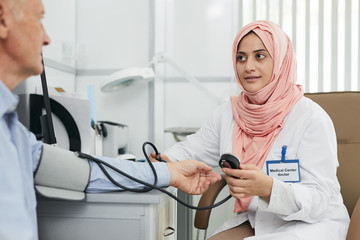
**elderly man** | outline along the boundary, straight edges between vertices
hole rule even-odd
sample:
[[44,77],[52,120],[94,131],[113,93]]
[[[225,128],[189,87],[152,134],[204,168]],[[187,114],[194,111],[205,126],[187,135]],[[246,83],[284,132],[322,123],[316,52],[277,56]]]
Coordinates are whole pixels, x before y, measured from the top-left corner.
[[[42,46],[48,45],[50,40],[43,27],[41,20],[44,14],[44,8],[41,0],[0,0],[0,126],[0,239],[33,240],[38,239],[36,213],[36,200],[34,188],[34,174],[37,170],[46,167],[41,167],[45,155],[51,155],[51,151],[45,154],[45,149],[57,148],[52,146],[47,146],[35,139],[34,135],[25,128],[17,119],[15,109],[19,99],[11,91],[28,76],[40,74],[43,70],[41,59]],[[220,179],[220,176],[212,171],[211,167],[196,161],[186,161],[175,163],[154,163],[159,178],[158,185],[163,187],[171,185],[191,194],[199,194],[205,191],[209,185]],[[153,183],[154,177],[149,167],[141,163],[108,159],[103,159],[124,171],[149,183]],[[97,165],[89,160],[89,179],[86,191],[108,191],[117,189],[117,187],[108,181]],[[116,174],[111,175],[121,184],[127,187],[143,188],[143,186],[136,184]],[[80,158],[79,161],[86,161]]]

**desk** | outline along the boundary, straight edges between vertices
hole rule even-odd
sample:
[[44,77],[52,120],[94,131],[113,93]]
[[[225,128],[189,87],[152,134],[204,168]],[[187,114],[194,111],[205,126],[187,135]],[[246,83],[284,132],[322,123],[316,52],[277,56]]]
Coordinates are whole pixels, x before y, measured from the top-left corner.
[[[100,239],[113,240],[156,240],[160,239],[169,240],[176,240],[176,235],[172,229],[176,229],[176,201],[161,192],[153,190],[147,193],[116,192],[110,193],[87,194],[85,201],[63,201],[47,199],[39,197],[37,211],[38,215],[39,235],[39,240],[96,240]],[[171,187],[167,189],[172,193],[176,195],[176,189]]]

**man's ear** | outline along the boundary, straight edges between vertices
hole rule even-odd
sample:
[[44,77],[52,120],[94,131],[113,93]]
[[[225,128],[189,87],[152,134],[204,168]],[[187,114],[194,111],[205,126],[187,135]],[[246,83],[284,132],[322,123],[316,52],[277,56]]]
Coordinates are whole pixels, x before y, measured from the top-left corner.
[[9,11],[8,10],[2,1],[0,1],[0,39],[4,39],[7,38],[8,34],[8,21],[9,15],[7,11]]

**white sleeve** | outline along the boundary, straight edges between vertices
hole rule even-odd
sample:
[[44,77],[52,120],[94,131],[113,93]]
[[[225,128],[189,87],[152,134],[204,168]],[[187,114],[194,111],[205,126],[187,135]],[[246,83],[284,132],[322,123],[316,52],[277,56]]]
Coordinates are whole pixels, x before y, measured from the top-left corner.
[[292,188],[290,184],[282,182],[274,178],[273,180],[273,184],[271,193],[271,197],[269,202],[260,197],[259,198],[259,208],[264,211],[275,213],[280,215],[287,216],[296,212],[300,210],[296,203],[294,193]]
[[225,106],[220,106],[215,110],[211,119],[209,120],[194,134],[187,136],[185,140],[174,145],[166,150],[164,153],[172,161],[177,161],[189,159],[193,159],[205,162],[213,167],[218,166],[218,162],[220,154],[219,145],[220,147],[220,132],[222,117],[224,115],[230,115],[224,108]]

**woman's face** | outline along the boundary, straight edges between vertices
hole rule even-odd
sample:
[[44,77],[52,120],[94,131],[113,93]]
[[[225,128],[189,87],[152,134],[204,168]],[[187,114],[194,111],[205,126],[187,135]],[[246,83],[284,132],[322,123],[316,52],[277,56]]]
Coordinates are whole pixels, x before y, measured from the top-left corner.
[[248,92],[252,93],[257,91],[261,89],[267,85],[270,81],[272,76],[273,70],[273,60],[259,37],[254,33],[250,33],[241,39],[239,44],[236,57],[236,69],[241,83],[244,89]]

